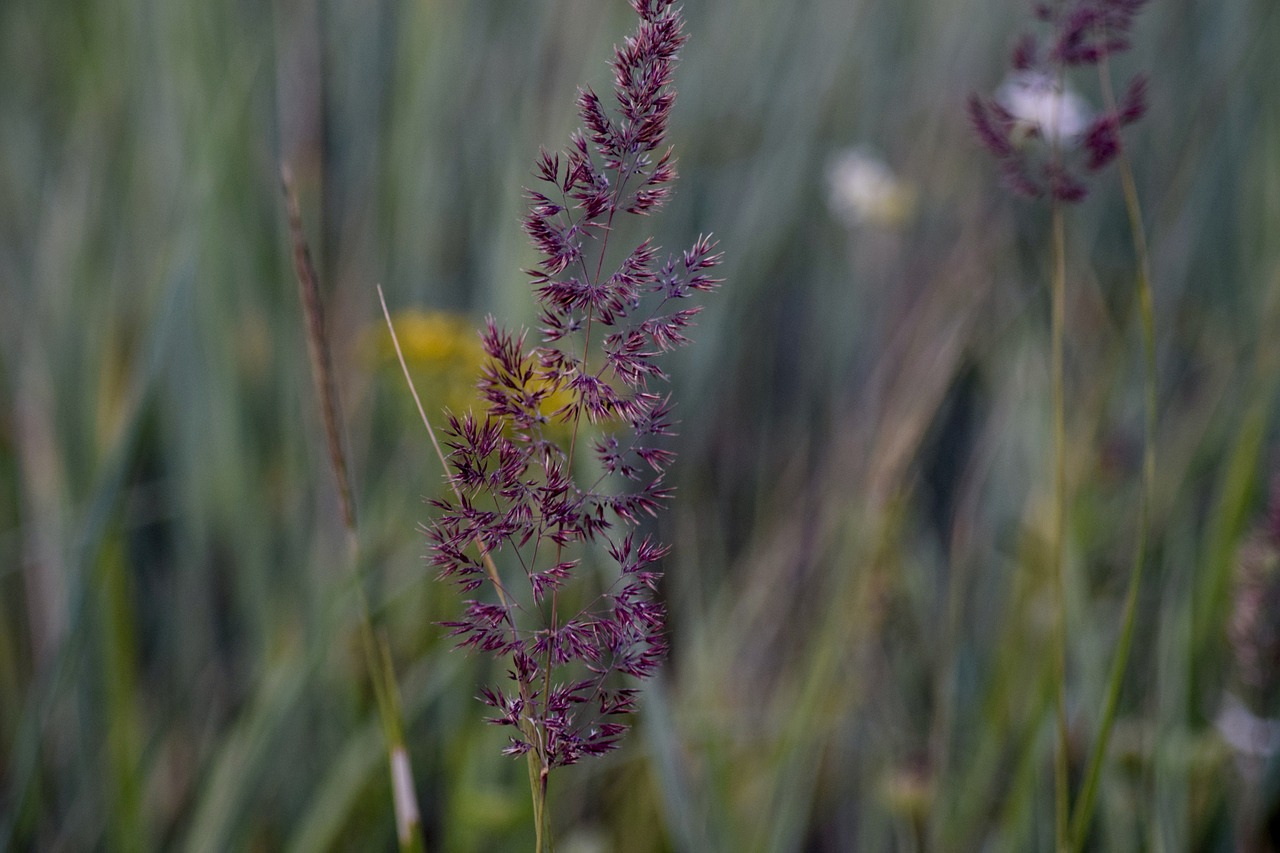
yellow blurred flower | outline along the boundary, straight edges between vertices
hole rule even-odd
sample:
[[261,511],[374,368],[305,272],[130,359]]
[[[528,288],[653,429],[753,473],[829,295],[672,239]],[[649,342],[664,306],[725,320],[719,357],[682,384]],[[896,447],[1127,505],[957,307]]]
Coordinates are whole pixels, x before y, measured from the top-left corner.
[[[393,314],[392,319],[404,358],[429,414],[442,408],[458,414],[487,408],[476,386],[488,358],[481,344],[477,324],[468,316],[442,311],[425,311],[410,309]],[[391,337],[382,323],[376,328],[371,328],[364,344],[365,351],[373,357],[381,370],[391,371],[399,379],[400,369]],[[561,411],[573,401],[572,392],[563,387],[548,395],[540,404],[540,412],[549,421],[546,428],[552,437],[566,438],[573,425],[564,421]],[[535,391],[547,388],[551,383],[536,372],[528,390]],[[588,427],[585,418],[579,428]]]
[[[443,408],[460,413],[476,407],[481,401],[476,385],[485,356],[475,324],[468,316],[447,312],[410,309],[393,314],[392,321],[409,371],[429,410]],[[384,323],[379,323],[366,338],[366,351],[371,351],[380,369],[400,373],[394,345]]]
[[[392,320],[406,361],[412,365],[440,368],[459,361],[469,362],[473,366],[478,365],[483,354],[476,328],[470,319],[462,315],[439,311],[406,310],[393,315]],[[390,336],[384,332],[380,337],[380,355],[393,361],[395,355]]]

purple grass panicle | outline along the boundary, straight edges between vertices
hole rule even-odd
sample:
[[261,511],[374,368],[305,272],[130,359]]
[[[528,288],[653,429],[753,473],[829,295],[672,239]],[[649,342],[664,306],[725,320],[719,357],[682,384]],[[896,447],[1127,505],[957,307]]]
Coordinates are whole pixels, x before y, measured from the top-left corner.
[[[660,562],[669,549],[638,530],[643,518],[655,516],[673,497],[663,475],[675,457],[662,443],[672,434],[672,407],[660,356],[689,342],[686,333],[699,309],[687,299],[718,287],[712,273],[721,258],[712,239],[701,236],[684,252],[663,259],[650,239],[628,248],[610,245],[622,216],[645,216],[663,207],[677,173],[664,139],[675,92],[670,86],[678,52],[685,40],[681,12],[668,0],[630,0],[641,22],[615,53],[612,63],[616,108],[609,111],[594,90],[582,89],[576,99],[583,124],[561,154],[540,153],[523,226],[541,257],[529,274],[539,306],[540,344],[533,345],[489,319],[481,337],[487,360],[479,386],[488,410],[450,417],[447,430],[453,498],[433,501],[440,514],[428,528],[431,564],[470,597],[459,620],[445,624],[458,644],[509,660],[508,684],[483,688],[480,699],[493,711],[489,721],[513,729],[507,754],[532,754],[541,773],[614,748],[626,727],[619,720],[635,710],[637,691],[627,680],[652,676],[666,652],[664,608],[656,596]],[[579,571],[606,558],[616,566],[617,578],[591,585]]]
[[1146,77],[1135,75],[1113,108],[1092,114],[1085,102],[1068,87],[1065,74],[1069,68],[1102,64],[1111,55],[1129,49],[1133,19],[1148,0],[1062,0],[1035,5],[1035,16],[1048,31],[1042,36],[1024,35],[1016,44],[1010,58],[1011,75],[993,98],[970,96],[967,106],[970,120],[980,141],[996,158],[1006,185],[1017,194],[1030,198],[1049,197],[1066,202],[1078,202],[1087,196],[1086,176],[1108,165],[1120,151],[1122,129],[1140,119],[1146,110]]

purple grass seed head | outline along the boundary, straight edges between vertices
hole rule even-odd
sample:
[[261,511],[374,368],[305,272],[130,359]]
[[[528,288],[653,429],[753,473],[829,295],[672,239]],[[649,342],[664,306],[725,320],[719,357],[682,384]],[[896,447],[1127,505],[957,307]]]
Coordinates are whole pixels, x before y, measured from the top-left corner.
[[[451,417],[447,431],[453,499],[432,501],[440,514],[428,528],[431,566],[469,597],[459,618],[444,624],[457,645],[509,659],[508,685],[483,687],[479,700],[492,710],[487,722],[513,729],[506,755],[534,754],[546,770],[614,749],[626,727],[618,718],[635,712],[636,690],[625,683],[652,676],[666,654],[665,609],[656,596],[667,548],[636,530],[674,497],[664,477],[675,456],[664,444],[674,425],[661,356],[690,342],[686,334],[700,308],[687,300],[718,288],[714,270],[722,258],[711,237],[700,237],[685,251],[663,258],[651,239],[645,239],[611,262],[621,217],[651,215],[666,202],[677,173],[665,136],[674,99],[673,74],[684,36],[681,11],[668,0],[630,0],[639,24],[613,55],[614,106],[610,109],[590,87],[578,90],[577,105],[582,124],[563,152],[538,154],[522,226],[540,257],[528,274],[538,306],[540,343],[532,344],[489,319],[480,335],[486,360],[479,386],[487,411]],[[606,553],[618,567],[613,583],[584,595],[569,595],[582,561]],[[591,449],[600,469],[579,481],[575,445]],[[587,431],[598,435],[576,442]]]

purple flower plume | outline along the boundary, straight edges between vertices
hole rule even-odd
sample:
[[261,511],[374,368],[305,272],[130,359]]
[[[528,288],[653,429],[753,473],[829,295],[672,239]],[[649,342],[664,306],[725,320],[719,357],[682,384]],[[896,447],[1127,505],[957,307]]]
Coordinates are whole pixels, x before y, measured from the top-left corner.
[[1035,17],[1044,23],[1049,33],[1042,39],[1028,34],[1019,39],[1010,57],[1011,79],[993,99],[971,95],[967,105],[970,120],[980,141],[996,157],[1006,184],[1017,194],[1032,198],[1047,196],[1066,202],[1078,202],[1088,194],[1083,174],[1100,170],[1120,153],[1122,128],[1139,120],[1146,109],[1146,77],[1135,76],[1114,108],[1086,118],[1080,99],[1065,88],[1065,69],[1098,64],[1111,55],[1129,49],[1133,19],[1148,0],[1063,0],[1035,5]]
[[[677,173],[664,137],[674,97],[672,74],[685,37],[680,11],[668,0],[630,0],[640,24],[616,51],[612,62],[615,106],[610,110],[592,89],[580,89],[577,102],[583,125],[560,154],[540,153],[523,226],[541,258],[528,274],[539,305],[540,345],[489,320],[481,336],[487,359],[479,385],[488,411],[451,417],[447,427],[450,475],[456,497],[433,501],[439,516],[428,528],[431,564],[470,597],[459,619],[445,624],[458,644],[508,659],[508,685],[484,687],[480,700],[493,711],[488,721],[514,729],[507,754],[535,753],[544,771],[613,749],[625,728],[617,719],[635,711],[636,692],[625,679],[651,676],[665,655],[665,612],[655,594],[667,548],[636,529],[668,503],[673,493],[663,478],[675,455],[662,445],[674,423],[660,356],[689,342],[686,333],[699,309],[687,298],[717,288],[712,272],[722,258],[710,237],[699,237],[689,249],[663,259],[649,239],[627,249],[609,245],[622,215],[647,215],[663,207]],[[605,555],[617,566],[617,578],[586,593],[573,581],[581,563]],[[579,438],[589,425],[594,466],[575,466]]]

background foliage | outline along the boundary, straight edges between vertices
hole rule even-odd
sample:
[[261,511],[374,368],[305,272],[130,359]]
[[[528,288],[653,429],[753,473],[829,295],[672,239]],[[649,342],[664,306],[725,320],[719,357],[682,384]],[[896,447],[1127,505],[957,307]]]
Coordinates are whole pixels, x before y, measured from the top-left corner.
[[[450,650],[434,623],[455,613],[454,595],[428,577],[417,532],[442,476],[379,337],[375,282],[395,308],[531,321],[520,197],[539,146],[558,147],[574,125],[575,85],[608,88],[606,60],[632,21],[621,0],[279,1],[11,0],[0,6],[0,610],[0,845],[26,849],[371,849],[395,844],[381,735],[357,644],[352,587],[308,369],[278,179],[281,158],[293,162],[328,299],[371,601],[396,658],[428,847],[452,851],[527,850],[531,836],[527,780],[474,699],[488,664]],[[1006,195],[964,120],[965,95],[995,86],[1026,9],[1021,1],[711,0],[692,5],[671,133],[682,177],[655,234],[669,250],[714,230],[726,252],[725,287],[672,367],[681,420],[677,500],[657,531],[676,547],[666,569],[674,654],[622,752],[561,773],[551,794],[561,850],[1047,850],[1052,838],[1051,599],[1042,544],[1048,527],[1047,213]],[[1275,545],[1259,533],[1276,464],[1280,331],[1280,103],[1273,91],[1280,18],[1272,3],[1157,0],[1138,18],[1135,49],[1121,65],[1150,73],[1150,112],[1128,137],[1151,234],[1161,375],[1155,541],[1134,654],[1095,828],[1095,849],[1227,850],[1280,800],[1277,754],[1247,755],[1225,721],[1240,701],[1276,727],[1276,691],[1242,689],[1241,660],[1262,640],[1227,626],[1274,573]],[[1070,714],[1080,770],[1097,716],[1136,524],[1141,404],[1132,256],[1116,181],[1107,179],[1069,218]],[[828,204],[831,157],[858,144],[878,152],[913,195],[906,216],[847,223]],[[436,405],[465,398],[465,342],[441,362],[427,324],[416,369]],[[1238,551],[1251,535],[1265,569],[1240,583]],[[1277,617],[1263,607],[1259,637]]]

